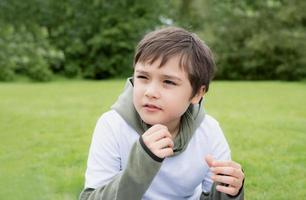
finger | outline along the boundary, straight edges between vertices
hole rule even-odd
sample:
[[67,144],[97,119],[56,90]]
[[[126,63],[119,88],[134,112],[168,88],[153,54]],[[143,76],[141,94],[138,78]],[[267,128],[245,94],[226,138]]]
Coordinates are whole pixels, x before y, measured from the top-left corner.
[[209,167],[212,167],[214,162],[214,160],[212,156],[211,155],[207,155],[205,158],[205,160]]
[[160,150],[159,150],[156,155],[161,158],[169,157],[170,156],[174,154],[173,151],[173,149],[171,148],[164,148]]
[[238,189],[233,187],[229,187],[218,185],[217,184],[216,189],[217,191],[225,193],[233,196],[237,195],[239,191]]
[[217,182],[230,185],[231,186],[236,188],[240,188],[242,184],[240,180],[234,177],[222,175],[213,175],[212,178],[213,181],[216,182]]
[[166,126],[159,124],[155,124],[157,125],[154,125],[146,131],[143,135],[144,136],[148,136],[162,129],[164,129],[168,130]]
[[214,160],[212,164],[212,167],[231,167],[239,169],[241,169],[241,168],[240,164],[237,163],[233,161],[228,160],[230,161],[222,161]]
[[243,173],[241,169],[239,169],[231,167],[212,167],[211,170],[214,174],[221,174],[229,176],[232,176],[238,178],[243,179]]
[[147,135],[147,139],[154,142],[159,140],[163,138],[171,138],[171,135],[167,129],[161,129],[152,134],[148,136]]
[[155,149],[171,148],[173,148],[174,144],[172,140],[171,139],[167,137],[168,138],[164,138],[159,140],[152,144],[152,148]]

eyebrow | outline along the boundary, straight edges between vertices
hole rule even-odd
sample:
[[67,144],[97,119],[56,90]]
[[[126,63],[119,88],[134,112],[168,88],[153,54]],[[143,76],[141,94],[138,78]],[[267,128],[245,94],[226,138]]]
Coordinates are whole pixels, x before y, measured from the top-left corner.
[[175,76],[167,75],[163,75],[163,77],[165,77],[167,79],[175,80],[181,82],[183,81],[179,78]]
[[[163,74],[162,77],[166,79],[176,80],[177,81],[182,82],[182,81],[179,77],[165,74]],[[139,69],[134,72],[136,72],[142,74],[149,75],[149,73],[143,70],[139,70]]]
[[136,70],[135,72],[148,75],[149,73],[145,71],[141,70]]

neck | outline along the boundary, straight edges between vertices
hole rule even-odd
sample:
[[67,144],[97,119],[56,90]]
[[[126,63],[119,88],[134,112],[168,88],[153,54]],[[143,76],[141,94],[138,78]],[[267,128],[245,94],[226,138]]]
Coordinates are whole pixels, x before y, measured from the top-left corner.
[[180,120],[173,122],[167,125],[169,131],[171,135],[173,140],[175,139],[175,138],[178,134],[180,126]]

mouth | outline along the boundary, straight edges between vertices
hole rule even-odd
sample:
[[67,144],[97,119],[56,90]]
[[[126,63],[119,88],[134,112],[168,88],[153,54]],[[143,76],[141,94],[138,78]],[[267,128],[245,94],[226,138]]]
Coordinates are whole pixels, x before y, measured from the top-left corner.
[[159,106],[152,104],[144,104],[144,106],[143,106],[145,110],[152,112],[162,110]]

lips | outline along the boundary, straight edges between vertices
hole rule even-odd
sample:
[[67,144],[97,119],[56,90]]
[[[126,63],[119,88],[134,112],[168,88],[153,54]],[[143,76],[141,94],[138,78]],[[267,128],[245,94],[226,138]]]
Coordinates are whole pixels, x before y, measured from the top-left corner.
[[162,109],[158,106],[153,104],[144,104],[144,106],[142,106],[146,109],[145,110],[152,112],[161,110]]

